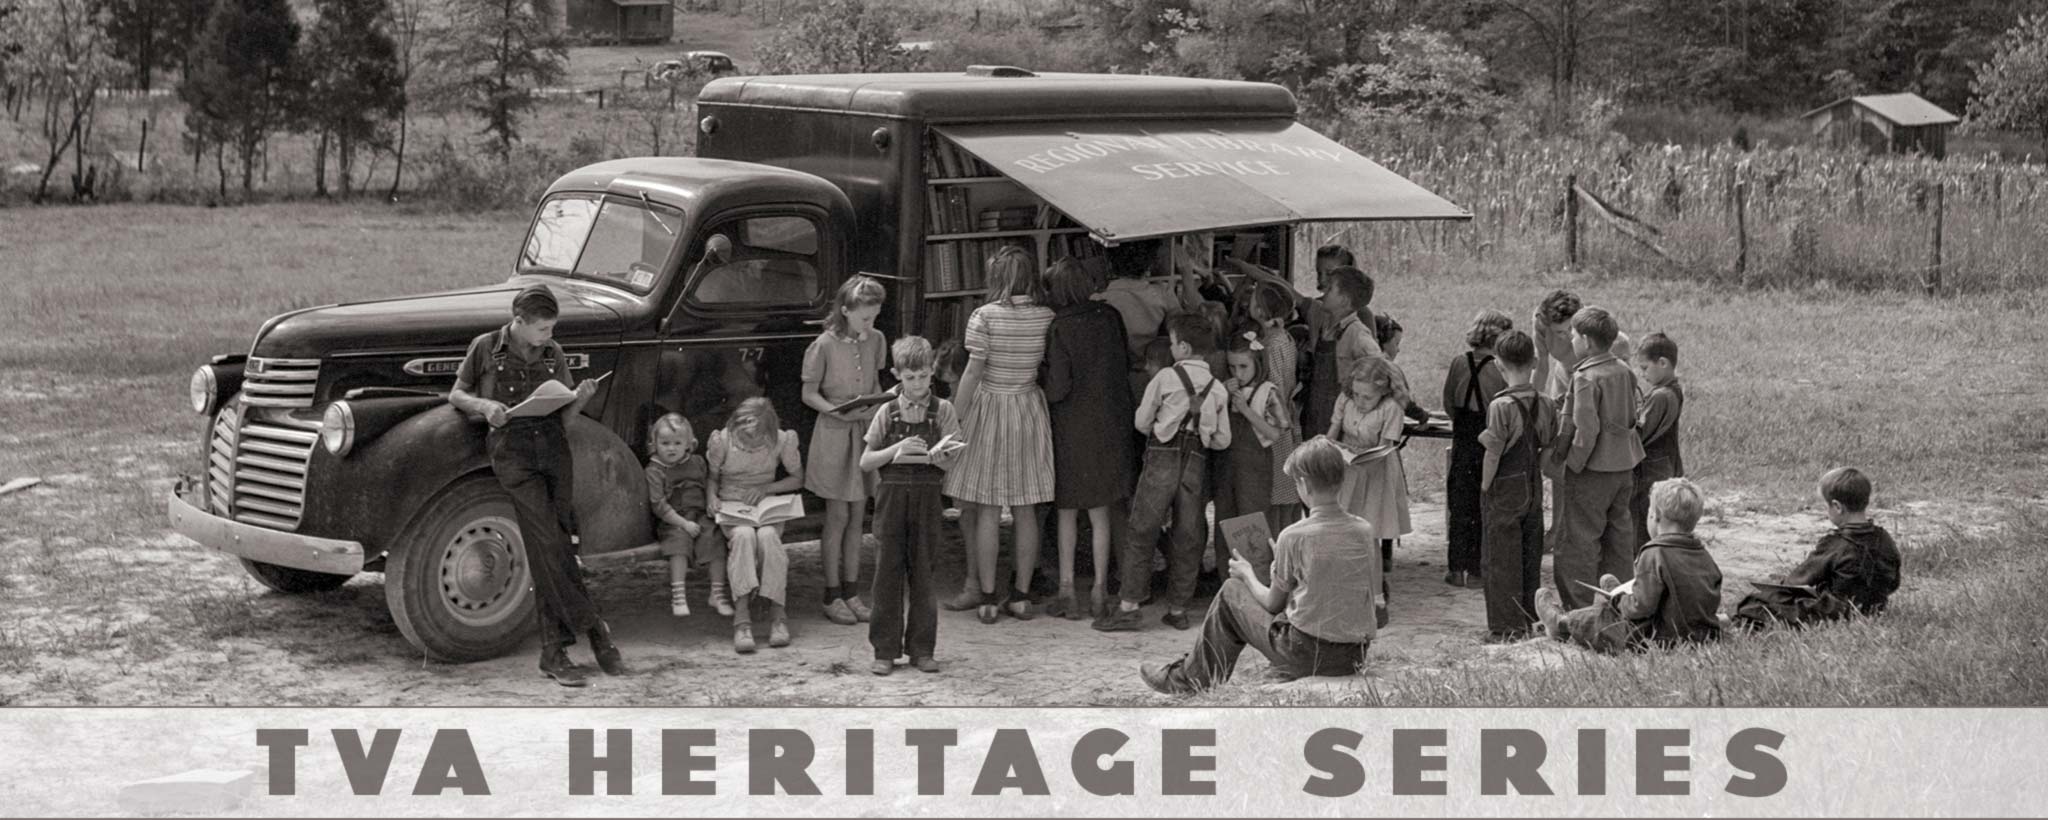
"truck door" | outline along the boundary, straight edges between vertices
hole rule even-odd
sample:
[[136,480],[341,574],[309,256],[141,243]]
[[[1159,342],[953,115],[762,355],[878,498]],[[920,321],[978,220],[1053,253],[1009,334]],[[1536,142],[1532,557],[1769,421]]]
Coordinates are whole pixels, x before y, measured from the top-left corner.
[[800,400],[803,353],[820,331],[822,311],[837,277],[826,274],[839,268],[838,252],[825,241],[827,220],[822,210],[793,205],[730,211],[704,224],[683,257],[683,292],[670,315],[661,344],[653,407],[647,415],[647,423],[663,412],[683,412],[703,443],[745,399],[763,395],[772,399],[784,429],[795,429],[807,441],[813,414]]

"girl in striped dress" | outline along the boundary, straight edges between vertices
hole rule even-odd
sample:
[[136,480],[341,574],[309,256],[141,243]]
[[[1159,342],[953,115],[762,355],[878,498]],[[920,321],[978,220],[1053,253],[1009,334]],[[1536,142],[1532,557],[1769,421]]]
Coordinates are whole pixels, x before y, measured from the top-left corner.
[[[1030,252],[1010,244],[993,253],[986,265],[990,284],[988,302],[970,315],[964,341],[971,357],[953,398],[967,446],[946,478],[945,493],[962,503],[962,522],[973,522],[965,533],[982,595],[977,614],[984,623],[994,623],[1001,608],[1023,621],[1033,617],[1028,591],[1035,567],[1041,530],[1036,505],[1054,501],[1054,463],[1047,404],[1037,378],[1054,312],[1040,303],[1043,287]],[[1015,542],[1015,594],[1005,603],[996,590],[1000,508],[1012,507]]]

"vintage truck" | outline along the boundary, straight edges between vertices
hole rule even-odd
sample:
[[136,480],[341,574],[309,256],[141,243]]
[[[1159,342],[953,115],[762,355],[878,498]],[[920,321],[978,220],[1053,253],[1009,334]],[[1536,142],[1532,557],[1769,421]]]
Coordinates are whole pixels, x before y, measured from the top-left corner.
[[735,77],[710,82],[698,98],[698,158],[624,158],[577,169],[556,180],[539,203],[506,278],[480,272],[476,288],[306,308],[277,315],[257,330],[248,353],[214,357],[190,378],[191,407],[204,419],[195,466],[167,501],[174,530],[236,558],[262,584],[283,593],[333,589],[359,573],[382,571],[389,608],[405,637],[432,659],[488,659],[515,649],[535,623],[519,533],[483,452],[484,427],[444,401],[467,340],[506,322],[512,292],[535,280],[553,284],[563,304],[556,335],[580,378],[613,375],[570,427],[585,564],[654,556],[640,465],[647,425],[662,412],[684,412],[704,437],[745,397],[770,396],[788,426],[808,434],[813,414],[799,400],[801,358],[838,283],[857,270],[881,277],[892,290],[881,328],[951,339],[982,295],[980,260],[999,243],[1021,243],[1045,264],[1064,256],[1096,261],[1105,245],[1158,239],[1160,267],[1240,259],[1285,272],[1306,260],[1291,247],[1291,225],[1309,220],[1466,219],[1466,212],[1297,123],[1292,95],[1276,85],[1160,77],[1046,74],[1002,67],[956,73]]

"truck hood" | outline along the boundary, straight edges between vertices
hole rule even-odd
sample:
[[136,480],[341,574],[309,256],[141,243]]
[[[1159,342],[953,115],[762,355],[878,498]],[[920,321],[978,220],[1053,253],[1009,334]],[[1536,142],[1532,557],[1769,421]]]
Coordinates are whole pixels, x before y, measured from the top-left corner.
[[317,359],[340,352],[361,353],[465,349],[472,338],[507,324],[514,293],[534,281],[545,281],[556,291],[561,311],[555,334],[558,340],[618,339],[621,327],[620,309],[630,300],[606,289],[556,277],[517,277],[506,282],[477,288],[307,308],[274,317],[259,331],[250,355],[267,358]]

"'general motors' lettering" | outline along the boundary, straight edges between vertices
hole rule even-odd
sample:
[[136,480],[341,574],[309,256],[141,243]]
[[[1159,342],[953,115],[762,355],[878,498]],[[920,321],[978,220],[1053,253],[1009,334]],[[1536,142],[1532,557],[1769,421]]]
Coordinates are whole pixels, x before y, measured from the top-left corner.
[[1236,176],[1247,176],[1288,175],[1285,171],[1277,167],[1270,161],[1189,161],[1135,165],[1130,168],[1146,180],[1155,181],[1163,179],[1213,175]]
[[[1147,149],[1166,150],[1175,147],[1200,151],[1222,150],[1284,155],[1334,162],[1341,161],[1341,154],[1333,150],[1305,147],[1276,142],[1216,135],[1169,135],[1160,137],[1142,136],[1111,136],[1082,139],[1014,160],[1015,166],[1038,173],[1045,173],[1063,166],[1122,153]],[[1153,169],[1152,173],[1138,171],[1153,179],[1210,173],[1232,175],[1286,175],[1270,163],[1245,161],[1218,161],[1214,162],[1170,162],[1139,165],[1132,168]],[[1172,173],[1164,169],[1178,169]]]

